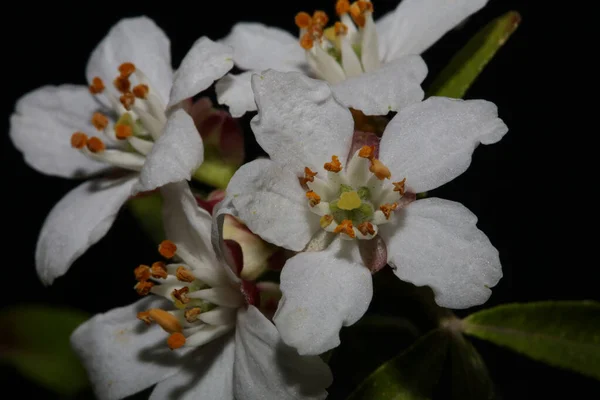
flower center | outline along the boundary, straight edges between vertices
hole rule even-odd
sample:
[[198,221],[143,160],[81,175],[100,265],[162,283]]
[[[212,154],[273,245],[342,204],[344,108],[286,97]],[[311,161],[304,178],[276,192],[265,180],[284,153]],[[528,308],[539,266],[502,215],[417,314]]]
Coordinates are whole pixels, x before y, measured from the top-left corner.
[[320,216],[320,225],[326,231],[341,234],[343,239],[371,239],[377,235],[379,225],[389,222],[394,212],[399,206],[398,202],[405,193],[405,180],[390,183],[385,180],[391,180],[391,174],[387,167],[379,160],[374,157],[375,146],[364,146],[356,152],[344,170],[337,156],[333,155],[331,161],[323,164],[328,176],[324,179],[320,179],[317,172],[313,172],[310,168],[305,167],[305,175],[300,182],[308,188],[306,195],[310,209],[314,213]]
[[373,10],[373,4],[367,0],[358,0],[351,4],[348,0],[338,0],[336,4],[336,13],[340,20],[335,22],[333,26],[326,28],[329,18],[324,11],[315,11],[312,16],[305,12],[298,13],[295,18],[295,22],[300,30],[300,44],[307,52],[307,61],[318,77],[335,84],[349,77],[357,76],[364,72],[370,72],[380,66],[378,43],[378,39],[372,16]]
[[[167,119],[165,112],[166,108],[158,93],[153,87],[144,73],[132,63],[127,62],[119,65],[119,75],[112,81],[116,93],[107,89],[101,77],[94,77],[89,88],[91,94],[98,96],[102,95],[111,106],[113,115],[106,115],[96,111],[91,117],[91,122],[98,131],[102,133],[102,138],[97,136],[89,136],[83,132],[76,132],[71,136],[71,146],[92,159],[130,170],[139,171],[143,167],[146,155],[151,151],[154,141],[160,137]],[[134,77],[137,84],[131,83]]]

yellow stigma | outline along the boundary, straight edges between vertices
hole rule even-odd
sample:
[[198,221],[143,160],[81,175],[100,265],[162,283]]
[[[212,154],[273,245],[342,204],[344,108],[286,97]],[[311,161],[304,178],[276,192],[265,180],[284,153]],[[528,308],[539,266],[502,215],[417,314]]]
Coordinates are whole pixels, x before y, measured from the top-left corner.
[[346,192],[342,193],[339,199],[338,203],[338,207],[343,210],[352,210],[360,207],[361,203],[361,199],[355,190],[350,192]]

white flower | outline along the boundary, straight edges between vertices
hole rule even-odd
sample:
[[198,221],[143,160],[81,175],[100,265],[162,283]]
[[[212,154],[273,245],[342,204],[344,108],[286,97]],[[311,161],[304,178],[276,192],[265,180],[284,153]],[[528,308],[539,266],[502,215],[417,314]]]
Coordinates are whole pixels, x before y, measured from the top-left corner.
[[[389,99],[391,109],[370,109],[368,101],[360,101],[362,96],[381,97],[388,94],[385,86],[386,80],[377,86],[362,81],[363,71],[370,75],[388,64],[388,73],[395,72],[395,79],[405,80],[405,84],[418,86],[426,76],[427,70],[419,55],[449,31],[485,5],[488,0],[402,0],[395,10],[374,21],[373,16],[373,5],[370,1],[358,0],[351,4],[348,0],[337,0],[336,12],[340,20],[326,29],[329,18],[323,11],[317,11],[311,16],[306,13],[299,13],[296,17],[296,23],[300,30],[299,40],[284,30],[257,23],[238,23],[221,42],[234,48],[233,60],[237,66],[248,71],[238,75],[229,74],[219,81],[216,86],[219,103],[228,105],[233,116],[239,116],[248,111],[256,110],[250,83],[250,74],[268,69],[283,71],[298,71],[328,81],[341,102],[347,106],[359,109],[366,114],[382,114],[397,110]],[[344,91],[348,96],[340,96],[337,92],[346,85],[342,82],[348,78],[353,78],[353,87]]]
[[372,296],[371,273],[362,262],[376,240],[387,244],[387,261],[401,280],[433,287],[438,305],[451,308],[464,308],[485,302],[502,274],[498,252],[476,225],[477,218],[461,204],[436,198],[415,201],[403,208],[403,195],[431,190],[453,179],[468,168],[472,153],[479,143],[490,144],[499,141],[508,130],[498,116],[495,104],[480,100],[467,101],[436,97],[403,108],[387,125],[378,148],[366,145],[352,154],[353,120],[348,109],[338,102],[326,82],[312,79],[296,72],[283,73],[270,70],[253,77],[252,82],[259,113],[251,122],[257,141],[272,159],[255,160],[241,167],[229,183],[225,204],[230,204],[249,228],[268,242],[296,251],[303,251],[287,261],[281,276],[282,299],[274,320],[285,342],[297,348],[301,354],[319,354],[339,344],[339,329],[355,322],[365,313]]
[[[225,265],[213,250],[213,246],[220,248],[225,245],[220,241],[211,243],[211,216],[198,206],[186,182],[169,184],[161,188],[164,202],[163,217],[166,236],[171,239],[160,244],[159,250],[164,257],[181,259],[168,265],[161,262],[138,267],[135,272],[139,282],[136,288],[141,294],[150,292],[156,295],[94,317],[76,329],[70,341],[87,369],[96,394],[102,399],[120,399],[156,384],[150,399],[168,398],[217,400],[230,399],[324,399],[332,379],[330,371],[321,358],[313,356],[302,357],[293,349],[283,344],[274,325],[259,310],[261,303],[256,294],[256,284],[240,279],[236,264]],[[135,317],[149,323],[157,323],[147,327]],[[165,344],[166,334],[157,325],[171,334]],[[222,217],[216,230],[222,231]]]
[[[10,137],[29,165],[42,173],[67,178],[85,178],[108,172],[112,173],[82,183],[57,203],[43,225],[36,248],[36,268],[41,279],[46,285],[65,273],[78,257],[105,235],[123,204],[134,191],[151,190],[164,184],[190,178],[190,173],[203,162],[203,145],[192,119],[177,105],[180,101],[203,90],[232,67],[231,48],[204,38],[199,39],[184,59],[178,71],[174,74],[171,66],[170,43],[164,32],[145,16],[118,21],[92,53],[85,71],[90,87],[74,85],[45,86],[25,95],[17,102],[15,112],[11,117]],[[177,153],[177,157],[169,157],[170,151]],[[196,66],[198,58],[205,62]],[[87,136],[98,130],[97,136]]]

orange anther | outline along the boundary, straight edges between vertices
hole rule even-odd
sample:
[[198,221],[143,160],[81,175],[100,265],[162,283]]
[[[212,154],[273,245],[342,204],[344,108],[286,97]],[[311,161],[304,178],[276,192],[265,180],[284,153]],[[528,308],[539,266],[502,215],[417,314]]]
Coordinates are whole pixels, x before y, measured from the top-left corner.
[[325,215],[320,218],[320,224],[321,228],[325,228],[331,224],[333,220],[333,216],[331,215]]
[[363,146],[359,151],[359,157],[366,158],[370,160],[374,157],[375,146]]
[[347,34],[348,30],[348,27],[344,24],[338,21],[334,23],[334,31],[336,35],[343,35]]
[[312,21],[314,25],[318,25],[322,27],[326,26],[328,21],[329,21],[329,16],[328,18],[327,14],[323,11],[318,10],[313,13]]
[[295,22],[299,29],[305,29],[309,27],[312,23],[312,19],[310,15],[308,13],[304,12],[299,12],[295,17]]
[[336,9],[336,13],[339,17],[340,16],[348,12],[350,8],[350,4],[348,0],[338,0],[335,7]]
[[138,294],[143,296],[148,294],[153,286],[155,284],[149,281],[139,281],[134,287]]
[[324,164],[324,169],[328,171],[334,172],[336,173],[341,171],[342,169],[341,163],[336,155],[332,155],[332,161]]
[[370,159],[371,163],[369,170],[380,180],[382,180],[386,178],[389,179],[391,178],[391,173],[387,167],[380,161],[378,159],[372,158],[371,161]]
[[90,83],[89,89],[90,93],[95,94],[97,94],[102,93],[105,88],[104,84],[101,78],[97,77],[93,77],[91,85]]
[[131,126],[124,124],[119,124],[115,126],[115,135],[117,139],[123,140],[133,135],[133,130]]
[[135,101],[135,97],[132,92],[127,92],[120,96],[120,100],[121,104],[125,107],[126,110],[130,110]]
[[136,68],[134,64],[130,62],[126,62],[122,64],[121,64],[118,68],[121,77],[128,78],[131,74],[135,72]]
[[183,334],[179,332],[174,332],[176,333],[171,334],[167,340],[167,343],[170,349],[172,350],[180,348],[184,346],[186,342],[186,338]]
[[134,96],[141,99],[145,99],[149,93],[149,89],[148,85],[144,84],[138,84],[140,85],[136,85],[133,89],[133,92]]
[[364,27],[366,21],[365,17],[362,12],[360,7],[359,2],[354,2],[350,7],[349,11],[355,23],[360,27]]
[[307,34],[308,33],[314,38],[321,38],[323,35],[323,26],[317,24],[313,24],[308,30]]
[[309,50],[313,47],[314,41],[312,35],[308,32],[301,37],[300,42],[301,47],[305,49],[305,50]]
[[401,181],[397,182],[393,182],[394,187],[393,191],[398,192],[401,194],[399,195],[404,195],[405,193],[405,184],[406,178],[405,178]]
[[143,311],[145,312],[140,312],[137,314],[137,318],[149,325],[152,323],[152,320],[150,316],[150,312],[148,311]]
[[312,190],[310,190],[306,192],[306,196],[309,200],[309,205],[312,207],[317,206],[315,205],[319,204],[321,199],[319,195]]
[[107,124],[108,125],[109,121],[107,117],[101,113],[97,112],[95,112],[92,117],[91,121],[94,126],[97,130],[101,131],[106,128]]
[[97,137],[94,136],[88,139],[86,144],[89,151],[93,153],[99,153],[105,150],[105,145],[102,141],[102,140]]
[[131,85],[131,82],[130,82],[128,77],[123,77],[121,76],[116,78],[113,82],[114,86],[119,92],[124,93],[128,93],[130,89]]
[[160,254],[164,257],[168,259],[172,258],[175,254],[177,247],[172,241],[168,240],[164,240],[159,244],[159,248],[158,250]]
[[187,293],[189,293],[189,288],[185,286],[180,289],[174,289],[171,294],[177,300],[183,304],[185,304],[189,303],[190,299],[187,297]]
[[334,233],[343,233],[347,234],[350,238],[355,238],[355,233],[353,229],[353,225],[351,220],[344,220],[334,229]]
[[304,173],[305,173],[304,178],[301,179],[301,183],[304,184],[305,184],[308,182],[312,182],[314,181],[314,177],[319,173],[317,172],[313,172],[310,168],[306,167],[305,166]]
[[391,215],[392,211],[396,210],[398,206],[398,203],[393,203],[391,204],[385,204],[379,207],[379,208],[384,214],[387,220],[388,219],[389,219]]
[[195,308],[186,309],[184,312],[184,316],[186,320],[187,321],[191,323],[196,321],[201,313],[201,309],[198,307],[193,307]]
[[166,266],[164,262],[156,262],[154,263],[153,263],[150,269],[152,276],[152,277],[166,279],[168,275]]
[[71,146],[77,149],[81,149],[86,146],[86,145],[88,138],[86,134],[81,132],[76,132],[72,134],[71,139]]
[[375,231],[373,225],[369,222],[363,222],[357,226],[357,228],[362,234],[366,236],[373,235],[375,234]]
[[188,282],[192,282],[196,279],[192,272],[188,270],[182,266],[181,266],[177,268],[176,272],[176,276],[179,281]]
[[139,281],[145,281],[149,279],[151,275],[150,272],[150,268],[146,265],[140,265],[134,269],[134,271],[135,279]]
[[178,332],[182,332],[182,327],[178,319],[174,316],[168,312],[161,309],[148,309],[149,317],[162,327],[165,331],[171,333]]

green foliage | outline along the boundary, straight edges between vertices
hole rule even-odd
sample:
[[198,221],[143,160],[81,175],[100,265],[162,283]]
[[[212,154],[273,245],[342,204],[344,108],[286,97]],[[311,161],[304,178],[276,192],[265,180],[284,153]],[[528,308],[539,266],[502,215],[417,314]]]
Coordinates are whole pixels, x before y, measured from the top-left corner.
[[127,205],[130,211],[142,228],[156,244],[165,239],[165,234],[162,219],[162,199],[159,192],[155,192],[141,195],[128,200]]

